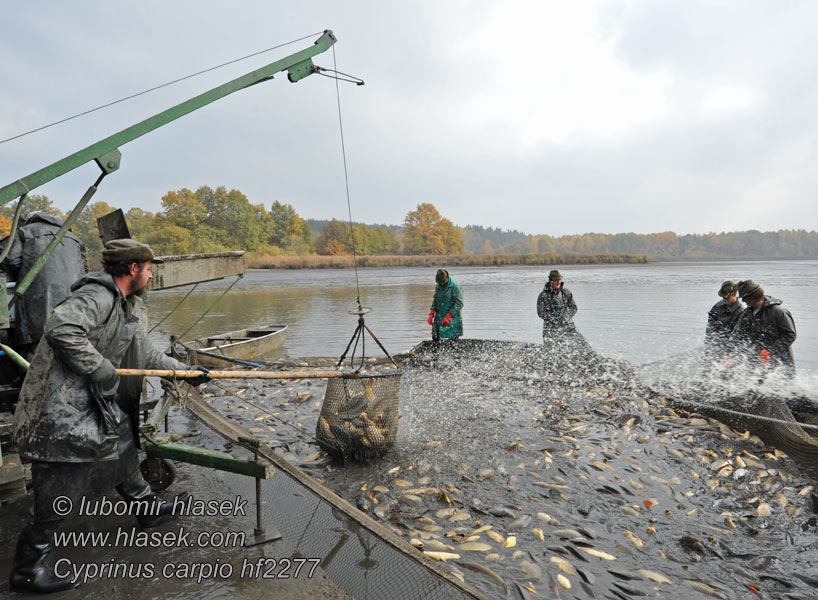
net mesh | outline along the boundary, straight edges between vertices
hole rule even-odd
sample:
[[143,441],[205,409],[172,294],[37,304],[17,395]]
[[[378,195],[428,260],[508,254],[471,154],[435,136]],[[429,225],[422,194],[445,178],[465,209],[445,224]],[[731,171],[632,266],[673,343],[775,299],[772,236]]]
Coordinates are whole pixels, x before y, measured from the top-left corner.
[[[262,524],[268,530],[278,529],[301,556],[321,558],[320,566],[330,579],[352,597],[360,600],[390,598],[426,600],[461,600],[486,598],[479,591],[457,580],[438,563],[423,556],[394,533],[274,453],[271,448],[263,445],[256,452],[277,467],[275,476],[260,482],[263,511]],[[224,438],[234,441],[251,434],[234,423],[227,421],[195,395],[185,407]],[[395,412],[393,430],[397,430],[397,411],[400,374],[369,377],[376,399],[391,402]],[[255,479],[226,473],[231,488],[245,497],[254,497]],[[213,445],[209,435],[188,440],[195,445]],[[253,458],[245,448],[235,447],[233,454],[237,457]],[[368,385],[365,380],[359,382],[364,388]]]
[[352,458],[363,461],[379,456],[394,445],[397,434],[399,417],[400,373],[380,374],[351,379],[329,379],[316,429],[316,437],[321,447],[330,454],[343,459]]

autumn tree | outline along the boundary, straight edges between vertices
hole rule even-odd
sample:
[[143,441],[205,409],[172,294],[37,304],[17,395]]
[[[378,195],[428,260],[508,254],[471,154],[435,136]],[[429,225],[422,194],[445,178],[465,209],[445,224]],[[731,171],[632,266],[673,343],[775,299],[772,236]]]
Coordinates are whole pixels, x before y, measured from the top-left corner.
[[76,220],[72,229],[77,236],[82,240],[86,247],[86,255],[90,263],[95,264],[101,261],[102,249],[103,247],[97,223],[97,219],[114,211],[114,209],[104,201],[100,201],[87,206]]
[[220,233],[222,244],[231,249],[245,249],[251,251],[255,250],[264,243],[264,230],[266,215],[263,205],[252,205],[244,194],[235,189],[228,190],[223,186],[219,186],[214,190],[207,186],[202,186],[195,192],[206,208],[206,225]]
[[422,203],[417,206],[417,210],[409,212],[405,218],[404,247],[408,254],[430,254],[434,255],[457,254],[462,252],[464,244],[462,237],[451,221],[442,217],[432,203]]
[[158,227],[157,222],[157,216],[153,213],[134,206],[125,213],[125,218],[132,238],[142,241],[145,239],[146,235],[153,231]]
[[314,252],[315,246],[312,230],[307,222],[302,219],[291,205],[275,201],[271,206],[267,216],[266,229],[265,234],[267,243],[286,250],[290,253],[297,254],[306,254]]
[[[26,197],[20,217],[21,221],[28,214],[35,211],[41,211],[58,217],[64,221],[66,215],[59,209],[55,207],[49,198],[44,195],[33,194]],[[0,209],[0,215],[12,220],[19,200],[4,204]]]
[[208,212],[207,208],[197,194],[187,188],[183,188],[176,191],[170,191],[161,198],[163,210],[161,214],[161,220],[171,225],[180,227],[192,231],[197,226],[205,221]]
[[318,254],[325,255],[343,255],[352,253],[352,248],[350,230],[349,225],[334,218],[327,226],[322,234],[319,235],[316,241],[316,247]]

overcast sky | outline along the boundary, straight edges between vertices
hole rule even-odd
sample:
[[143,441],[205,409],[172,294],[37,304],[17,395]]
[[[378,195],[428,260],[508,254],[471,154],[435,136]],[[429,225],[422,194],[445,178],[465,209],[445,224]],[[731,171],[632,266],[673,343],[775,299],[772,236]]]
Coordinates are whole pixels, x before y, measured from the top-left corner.
[[[398,224],[421,202],[430,202],[457,225],[473,224],[555,235],[590,232],[697,232],[818,227],[818,1],[636,0],[627,2],[471,1],[338,2],[202,1],[30,1],[0,3],[0,140],[217,64],[330,28],[335,32],[338,70],[364,78],[366,86],[340,85],[353,218],[358,221]],[[335,82],[315,75],[293,85],[281,74],[275,80],[236,93],[122,147],[122,168],[103,182],[95,198],[116,207],[161,211],[161,196],[171,189],[223,186],[243,191],[252,203],[290,202],[304,218],[347,218]],[[0,185],[4,185],[187,98],[312,44],[312,38],[0,146]],[[35,190],[68,211],[100,172],[92,163]],[[332,68],[334,55],[331,50],[315,58],[316,65]]]

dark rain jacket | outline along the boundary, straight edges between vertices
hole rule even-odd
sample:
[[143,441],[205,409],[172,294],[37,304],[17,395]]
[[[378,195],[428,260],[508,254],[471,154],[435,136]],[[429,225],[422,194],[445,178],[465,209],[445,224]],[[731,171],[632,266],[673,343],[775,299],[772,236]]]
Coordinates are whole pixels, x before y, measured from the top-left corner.
[[[431,308],[435,313],[432,329],[432,338],[460,338],[463,334],[463,324],[461,314],[463,306],[463,293],[450,276],[445,287],[436,284],[434,296]],[[449,312],[452,316],[451,323],[447,326],[441,326],[441,321]]]
[[751,361],[757,361],[761,350],[766,349],[770,352],[773,365],[782,365],[794,368],[794,359],[791,347],[796,338],[796,329],[794,320],[789,310],[781,306],[782,300],[766,295],[761,307],[756,313],[752,307],[745,308],[740,315],[731,334],[730,341],[736,344],[740,352],[744,352]]
[[38,345],[20,392],[14,419],[14,439],[21,453],[27,460],[53,462],[88,462],[117,459],[120,442],[116,429],[121,416],[117,403],[131,416],[131,425],[135,429],[138,423],[139,386],[133,382],[123,381],[120,389],[103,389],[90,381],[89,374],[96,370],[107,357],[115,367],[173,369],[184,369],[186,365],[154,349],[147,338],[147,314],[142,299],[135,296],[124,297],[110,274],[100,271],[90,274],[73,285],[71,296],[57,306],[46,323],[44,336]]
[[705,335],[705,346],[712,349],[725,347],[730,334],[744,307],[740,300],[730,304],[722,299],[711,308],[708,314],[708,318]]
[[575,327],[572,320],[578,309],[571,292],[566,288],[563,281],[558,288],[554,289],[547,283],[537,299],[537,314],[544,321],[543,328],[544,335],[555,330],[573,330]]
[[[79,238],[68,231],[25,293],[15,304],[15,340],[18,345],[36,343],[42,336],[44,324],[56,305],[68,296],[72,284],[88,272],[85,248]],[[34,221],[18,229],[9,252],[0,267],[10,281],[21,281],[31,269],[35,262],[55,236],[62,224],[62,220],[46,213],[37,213]]]

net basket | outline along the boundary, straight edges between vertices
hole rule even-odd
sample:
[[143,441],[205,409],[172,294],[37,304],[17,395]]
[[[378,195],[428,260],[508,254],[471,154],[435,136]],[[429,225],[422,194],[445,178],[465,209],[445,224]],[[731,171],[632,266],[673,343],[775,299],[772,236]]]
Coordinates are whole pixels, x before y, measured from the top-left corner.
[[363,461],[380,455],[394,445],[398,429],[400,384],[401,372],[388,374],[363,376],[357,378],[329,379],[316,429],[316,437],[321,447],[330,454],[342,459],[352,458]]

